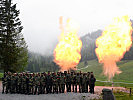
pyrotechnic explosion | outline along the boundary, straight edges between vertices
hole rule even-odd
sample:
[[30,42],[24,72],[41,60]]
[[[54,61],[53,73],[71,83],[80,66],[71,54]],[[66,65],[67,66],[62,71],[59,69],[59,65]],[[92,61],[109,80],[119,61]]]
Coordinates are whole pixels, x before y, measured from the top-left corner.
[[82,43],[80,39],[78,38],[77,33],[77,32],[79,28],[79,24],[75,22],[75,21],[71,19],[67,19],[67,22],[65,27],[63,27],[63,21],[62,19],[64,18],[60,17],[60,27],[62,32],[61,34],[61,38],[60,36],[59,42],[56,47],[54,51],[54,62],[60,66],[61,70],[62,71],[66,71],[70,69],[76,70],[76,66],[79,62],[81,58],[81,54],[80,53],[82,45]]
[[113,23],[106,27],[102,34],[103,35],[99,37],[96,41],[96,47],[97,47],[95,51],[97,55],[99,62],[104,64],[103,67],[103,71],[104,75],[108,76],[109,80],[116,74],[122,73],[121,72],[117,66],[116,63],[117,62],[121,60],[126,52],[127,50],[128,52],[132,44],[132,40],[131,37],[132,33],[132,29],[130,20],[128,16],[124,16],[122,17],[118,17],[114,18]]

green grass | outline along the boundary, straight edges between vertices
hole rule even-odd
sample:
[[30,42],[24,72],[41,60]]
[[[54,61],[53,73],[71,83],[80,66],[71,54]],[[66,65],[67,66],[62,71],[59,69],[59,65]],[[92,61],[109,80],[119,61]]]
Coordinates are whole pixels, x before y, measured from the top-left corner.
[[[120,69],[120,70],[123,72],[118,75],[115,75],[112,80],[115,82],[122,82],[133,83],[133,60],[124,60],[126,61],[121,61],[117,63],[117,65]],[[108,79],[105,75],[104,77],[102,70],[103,72],[102,66],[104,65],[100,64],[97,60],[92,60],[88,61],[88,68],[84,69],[81,69],[82,72],[89,72],[93,71],[95,76],[97,80],[107,81]],[[115,83],[114,86],[130,87],[133,87],[133,84],[127,84],[119,83]],[[96,82],[96,85],[105,86],[111,86],[111,83]],[[86,67],[84,64],[84,62],[81,62],[80,64],[79,62],[78,69]]]
[[133,100],[133,96],[125,95],[115,95],[116,99],[117,100]]
[[3,76],[3,73],[0,73],[0,81]]
[[133,100],[133,93],[130,97],[129,93],[121,92],[117,91],[112,93],[115,95],[116,100]]

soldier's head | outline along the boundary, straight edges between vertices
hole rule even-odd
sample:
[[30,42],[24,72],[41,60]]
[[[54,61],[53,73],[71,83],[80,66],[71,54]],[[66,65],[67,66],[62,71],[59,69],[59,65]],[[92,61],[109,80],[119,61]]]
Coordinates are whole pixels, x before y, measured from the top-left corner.
[[93,72],[89,73],[92,75],[93,75]]
[[49,70],[48,73],[49,76],[51,74]]
[[67,71],[64,71],[64,73],[67,73]]
[[72,75],[75,73],[71,72],[71,76]]
[[64,73],[61,73],[61,76],[64,76]]

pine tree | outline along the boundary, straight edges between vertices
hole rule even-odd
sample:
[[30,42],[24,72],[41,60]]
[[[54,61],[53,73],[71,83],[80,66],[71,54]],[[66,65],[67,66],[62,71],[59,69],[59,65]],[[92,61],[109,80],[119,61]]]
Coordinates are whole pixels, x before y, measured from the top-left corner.
[[28,59],[27,52],[28,52],[26,43],[23,36],[22,31],[23,27],[19,18],[19,10],[16,10],[16,4],[14,4],[13,5],[12,0],[0,0],[0,68],[4,70],[4,72],[11,71],[13,72],[20,71],[24,70],[24,68],[27,64]]

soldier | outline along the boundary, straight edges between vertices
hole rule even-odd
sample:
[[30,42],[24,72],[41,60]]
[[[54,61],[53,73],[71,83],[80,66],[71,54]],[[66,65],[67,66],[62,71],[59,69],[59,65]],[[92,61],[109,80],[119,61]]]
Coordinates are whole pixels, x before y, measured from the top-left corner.
[[90,93],[93,93],[94,95],[94,88],[96,80],[93,74],[94,73],[91,73],[90,80]]
[[69,70],[66,76],[66,82],[67,92],[71,92],[71,77],[69,76],[71,76],[69,72]]
[[64,93],[65,87],[65,77],[64,73],[61,73],[60,81],[61,93]]
[[11,92],[11,73],[9,71],[8,74],[6,76],[7,83],[6,86],[6,94],[9,92]]
[[53,92],[51,91],[52,89],[52,78],[50,74],[50,71],[48,71],[48,74],[46,76],[46,90],[47,94]]
[[27,73],[25,77],[26,79],[26,94],[30,95],[29,94],[29,74]]
[[61,73],[59,72],[57,72],[57,79],[58,83],[59,93],[61,93],[61,82],[60,84],[61,80]]
[[53,93],[56,93],[54,92],[58,93],[58,82],[56,73],[54,73],[52,78],[53,84]]
[[[86,87],[86,93],[88,93],[88,85],[90,87],[89,82],[90,76],[90,72],[87,73],[87,74]],[[91,88],[89,88],[89,89],[90,89]]]
[[35,83],[35,88],[34,95],[37,93],[39,96],[40,90],[40,74],[38,72],[35,77],[35,81],[34,79]]
[[77,73],[76,79],[75,92],[77,92],[77,86],[79,86],[79,91],[81,94],[81,78],[79,73]]
[[12,74],[11,77],[11,93],[15,93],[15,84],[16,86],[15,82],[16,84],[15,74]]
[[29,93],[32,94],[34,93],[34,74],[30,74],[29,81]]
[[76,88],[77,84],[77,79],[76,81],[77,77],[77,73],[75,71],[74,73],[74,88],[75,86],[74,92],[77,92]]
[[23,77],[21,72],[18,76],[18,93],[22,93],[22,77]]
[[15,76],[15,93],[18,93],[18,73],[15,73],[14,78]]
[[82,90],[83,87],[82,86],[83,74],[80,70],[80,75],[79,73],[80,79],[80,86],[79,91],[81,94]]
[[72,92],[74,92],[74,88],[75,80],[74,82],[75,77],[73,72],[71,72],[71,80],[72,88]]
[[41,73],[40,82],[40,88],[41,86],[40,90],[40,94],[45,93],[45,78],[44,73]]
[[86,84],[87,78],[85,73],[84,72],[82,79],[82,91],[83,93],[86,92]]
[[22,85],[21,89],[22,87],[22,92],[20,93],[25,94],[26,92],[26,76],[24,72],[22,75],[22,80],[21,87]]

